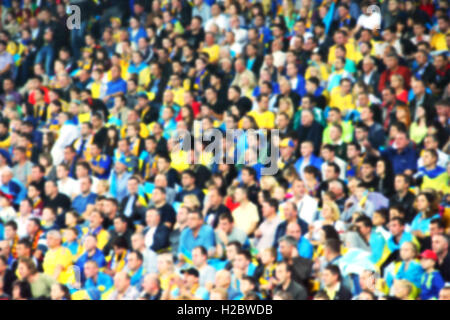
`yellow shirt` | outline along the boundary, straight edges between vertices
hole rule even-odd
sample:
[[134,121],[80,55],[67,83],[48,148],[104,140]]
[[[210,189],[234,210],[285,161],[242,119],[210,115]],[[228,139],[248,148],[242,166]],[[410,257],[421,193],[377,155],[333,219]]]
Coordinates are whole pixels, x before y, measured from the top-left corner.
[[171,152],[171,157],[172,161],[171,163],[171,167],[181,173],[183,171],[189,168],[188,159],[188,155],[185,151],[181,150],[179,151]]
[[431,47],[438,51],[443,50],[448,50],[447,44],[446,41],[446,34],[440,33],[435,33],[432,37],[430,43]]
[[62,266],[63,270],[60,273],[57,281],[64,284],[68,282],[72,271],[69,267],[72,265],[73,258],[71,253],[69,249],[61,246],[61,247],[54,249],[49,249],[45,255],[44,259],[43,264],[44,273],[50,276],[53,276],[57,267],[58,266]]
[[340,111],[345,112],[348,110],[352,110],[356,108],[353,102],[352,96],[350,93],[344,96],[341,95],[341,90],[339,86],[338,86],[334,88],[333,88],[330,95],[330,101],[329,106],[332,107],[337,107]]
[[[349,42],[348,41],[345,45],[346,51],[346,58],[347,58],[355,62],[356,62],[357,58],[355,46],[353,43]],[[328,58],[328,64],[333,65],[335,61],[336,57],[335,55],[336,45],[334,45],[330,48]]]
[[170,90],[173,92],[174,97],[174,101],[177,105],[182,106],[184,106],[184,97],[185,89],[181,87],[179,88]]
[[314,65],[314,64],[308,67],[305,73],[305,80],[309,80],[307,79],[311,78],[311,70],[312,68],[316,68],[320,71],[319,72],[321,79],[319,80],[327,80],[329,76],[329,71],[326,65],[327,64],[322,63],[319,65]]
[[102,83],[100,83],[94,82],[91,87],[91,92],[92,98],[97,99],[99,99],[100,98]]
[[[140,131],[139,135],[144,139],[148,137],[150,133],[149,134],[149,130],[145,124],[141,122],[139,125],[140,125]],[[128,125],[124,125],[126,126],[123,126],[120,132],[121,139],[126,138]]]
[[200,51],[207,53],[209,56],[209,62],[211,63],[215,63],[219,60],[220,46],[217,44],[215,44],[210,47],[205,47]]
[[275,120],[275,116],[273,112],[269,111],[262,112],[262,113],[258,111],[251,111],[247,113],[247,115],[252,116],[255,120],[259,128],[264,129],[272,129],[274,128]]

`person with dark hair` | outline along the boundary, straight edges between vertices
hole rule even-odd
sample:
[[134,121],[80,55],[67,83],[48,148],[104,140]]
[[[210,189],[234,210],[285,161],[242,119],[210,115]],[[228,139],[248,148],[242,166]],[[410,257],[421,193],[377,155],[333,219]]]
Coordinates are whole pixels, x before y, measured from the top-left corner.
[[18,280],[13,283],[12,288],[12,299],[15,300],[30,300],[33,298],[30,284],[27,281],[23,280]]
[[324,290],[327,294],[330,300],[350,300],[352,296],[351,292],[342,283],[342,278],[340,270],[338,266],[334,265],[328,265],[322,273],[322,279],[324,283]]
[[283,236],[278,242],[282,261],[285,261],[292,269],[292,279],[306,288],[308,285],[308,280],[311,275],[313,262],[309,259],[304,258],[299,256],[297,246],[297,240],[291,236]]
[[126,265],[126,258],[128,254],[130,247],[129,249],[128,243],[125,237],[119,236],[114,241],[112,245],[112,250],[111,250],[108,258],[108,262],[104,270],[104,272],[112,277],[119,273],[123,272],[123,270]]
[[292,268],[285,262],[281,262],[277,264],[275,276],[277,285],[273,290],[274,292],[285,291],[291,295],[293,300],[306,300],[308,295],[306,290],[304,286],[296,282],[292,278]]
[[176,201],[182,202],[184,197],[184,196],[192,194],[196,196],[201,204],[203,203],[204,195],[203,191],[200,188],[196,187],[196,176],[194,172],[194,171],[188,169],[188,170],[183,171],[181,175],[181,181],[182,187],[181,191],[177,193],[175,200]]
[[226,249],[229,244],[236,242],[243,246],[247,247],[249,244],[247,236],[245,232],[234,225],[234,220],[232,215],[228,212],[229,213],[222,213],[218,218],[218,224],[215,230],[216,256],[221,257],[225,256]]
[[266,249],[270,248],[274,241],[277,228],[281,221],[277,215],[278,211],[278,200],[271,198],[270,199],[264,200],[262,204],[262,215],[264,220],[260,223],[254,234],[256,242],[255,247],[257,248],[258,252],[262,252]]
[[414,207],[415,196],[409,189],[411,185],[411,180],[409,176],[402,174],[395,175],[394,184],[395,194],[391,196],[390,201],[390,206],[396,205],[400,205],[405,211],[405,216],[406,222],[411,223],[416,213]]

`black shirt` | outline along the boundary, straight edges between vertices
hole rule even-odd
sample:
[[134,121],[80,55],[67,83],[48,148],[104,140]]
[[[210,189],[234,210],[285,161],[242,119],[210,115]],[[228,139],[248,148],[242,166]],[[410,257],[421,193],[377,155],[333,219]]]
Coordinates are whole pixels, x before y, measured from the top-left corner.
[[278,285],[274,290],[275,292],[279,290],[288,292],[291,296],[292,296],[293,300],[307,300],[307,292],[305,288],[301,285],[292,280],[291,280],[289,285],[287,289],[285,290],[284,291],[282,285]]
[[[219,219],[219,216],[224,213],[230,213],[230,211],[225,205],[221,204],[216,208],[211,208],[207,211],[206,215],[206,219],[207,223],[213,227],[214,229],[217,227]],[[212,219],[211,220],[211,221],[208,220]]]
[[164,205],[158,208],[159,213],[161,218],[161,223],[169,222],[173,226],[169,229],[173,229],[173,227],[176,221],[176,213],[172,206],[170,204],[166,203]]
[[399,198],[398,194],[395,194],[390,200],[390,206],[394,205],[398,205],[402,206],[405,211],[405,219],[407,223],[411,223],[414,218],[416,213],[415,212],[413,205],[415,200],[415,198],[414,194],[408,191],[404,198],[402,199]]
[[448,252],[442,263],[437,266],[437,268],[441,274],[445,282],[450,282],[450,255]]
[[60,208],[63,212],[69,210],[71,207],[71,201],[69,197],[68,197],[64,194],[58,193],[56,197],[53,199],[47,198],[44,200],[45,206],[47,206],[53,208],[57,214]]

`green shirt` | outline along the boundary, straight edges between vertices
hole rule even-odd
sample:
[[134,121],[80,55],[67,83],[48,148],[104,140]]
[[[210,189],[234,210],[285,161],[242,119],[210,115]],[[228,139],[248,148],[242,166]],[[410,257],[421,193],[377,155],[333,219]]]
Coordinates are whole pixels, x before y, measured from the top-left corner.
[[50,297],[51,287],[53,284],[57,283],[55,279],[52,278],[52,277],[42,273],[39,273],[37,279],[30,283],[33,298],[46,297]]

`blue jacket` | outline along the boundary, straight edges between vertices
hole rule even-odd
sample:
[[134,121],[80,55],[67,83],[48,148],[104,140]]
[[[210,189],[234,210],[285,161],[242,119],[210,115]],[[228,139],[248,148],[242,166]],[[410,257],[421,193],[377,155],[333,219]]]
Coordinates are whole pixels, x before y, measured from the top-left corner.
[[[170,231],[167,226],[161,223],[156,228],[153,238],[153,242],[152,247],[148,248],[156,252],[169,246],[169,239]],[[150,228],[146,227],[143,232],[145,236],[146,235]]]

